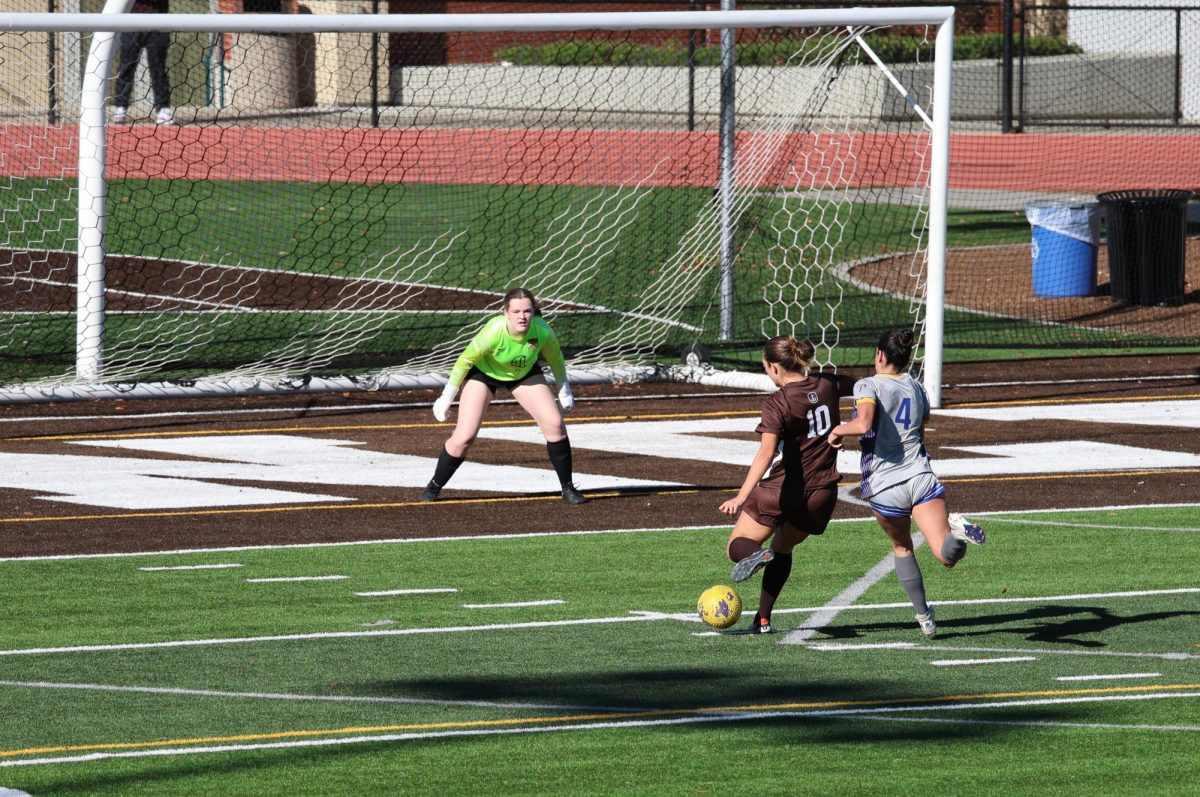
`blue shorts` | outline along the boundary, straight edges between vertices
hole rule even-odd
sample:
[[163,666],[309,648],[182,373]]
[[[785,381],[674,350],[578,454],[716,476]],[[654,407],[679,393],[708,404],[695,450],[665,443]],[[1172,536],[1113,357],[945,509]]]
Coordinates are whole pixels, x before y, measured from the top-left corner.
[[888,487],[872,495],[869,501],[871,507],[883,517],[904,518],[911,517],[912,508],[940,497],[945,493],[945,488],[933,473],[922,473],[904,482]]

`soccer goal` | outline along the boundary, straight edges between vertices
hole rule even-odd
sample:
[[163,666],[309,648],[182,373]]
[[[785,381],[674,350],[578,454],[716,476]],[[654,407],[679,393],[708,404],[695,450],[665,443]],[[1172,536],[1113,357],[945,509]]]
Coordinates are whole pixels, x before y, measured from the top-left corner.
[[[0,229],[0,401],[440,387],[454,358],[511,286],[533,289],[564,345],[575,382],[671,378],[758,385],[758,354],[765,337],[786,332],[811,338],[823,367],[866,363],[880,331],[904,324],[923,340],[923,378],[936,405],[939,397],[953,11],[951,7],[828,10],[416,15],[8,14],[0,22],[0,176],[4,186]],[[138,66],[128,109],[114,120],[112,96],[119,35],[168,30],[167,68],[173,113],[164,122],[145,61]],[[917,291],[890,292],[855,281],[854,264],[882,259],[906,270]]]

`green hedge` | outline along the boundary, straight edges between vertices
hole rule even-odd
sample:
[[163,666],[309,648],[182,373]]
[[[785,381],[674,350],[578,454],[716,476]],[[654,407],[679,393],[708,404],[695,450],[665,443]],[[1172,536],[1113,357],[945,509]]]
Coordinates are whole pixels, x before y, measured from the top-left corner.
[[[572,40],[536,46],[530,45],[514,46],[497,51],[495,60],[520,65],[562,66],[683,66],[688,64],[688,48],[684,41],[671,41],[657,46],[626,42]],[[739,66],[783,66],[800,51],[816,51],[821,42],[790,40],[771,41],[757,40],[736,45],[736,58]],[[917,60],[927,61],[933,59],[933,40],[910,36],[866,36],[869,45],[886,63],[912,63]],[[955,38],[955,60],[993,59],[1001,57],[1003,44],[1001,34],[966,34]],[[1082,49],[1059,38],[1031,37],[1027,43],[1029,56],[1043,56],[1080,53]],[[720,63],[720,48],[715,46],[696,46],[695,63],[701,66],[714,66]],[[848,63],[862,63],[867,58],[858,47],[846,49],[844,57]],[[1018,37],[1013,45],[1018,53],[1021,43]]]

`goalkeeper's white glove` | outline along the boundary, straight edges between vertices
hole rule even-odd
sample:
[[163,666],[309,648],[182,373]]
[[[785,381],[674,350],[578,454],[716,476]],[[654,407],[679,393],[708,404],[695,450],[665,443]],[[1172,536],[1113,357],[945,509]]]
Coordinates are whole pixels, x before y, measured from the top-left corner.
[[558,397],[558,401],[562,411],[565,414],[569,413],[574,406],[574,399],[569,382],[564,382],[559,390]]
[[450,407],[458,391],[457,387],[447,384],[444,388],[442,394],[433,404],[433,415],[437,421],[442,422],[446,420]]

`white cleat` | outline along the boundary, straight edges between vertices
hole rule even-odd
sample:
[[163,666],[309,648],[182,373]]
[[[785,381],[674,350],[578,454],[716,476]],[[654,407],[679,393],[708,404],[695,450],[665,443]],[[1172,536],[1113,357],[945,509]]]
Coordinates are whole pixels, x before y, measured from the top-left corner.
[[158,110],[155,119],[157,125],[174,125],[175,123],[173,111],[170,107],[163,107]]
[[956,539],[976,545],[984,544],[986,540],[986,535],[981,527],[968,521],[960,514],[954,512],[948,516],[951,535]]
[[926,614],[919,614],[915,616],[922,632],[927,638],[933,638],[937,632],[937,626],[935,620],[933,607],[929,606]]
[[111,117],[111,121],[114,123],[125,123],[128,119],[128,108],[118,106],[113,109]]

